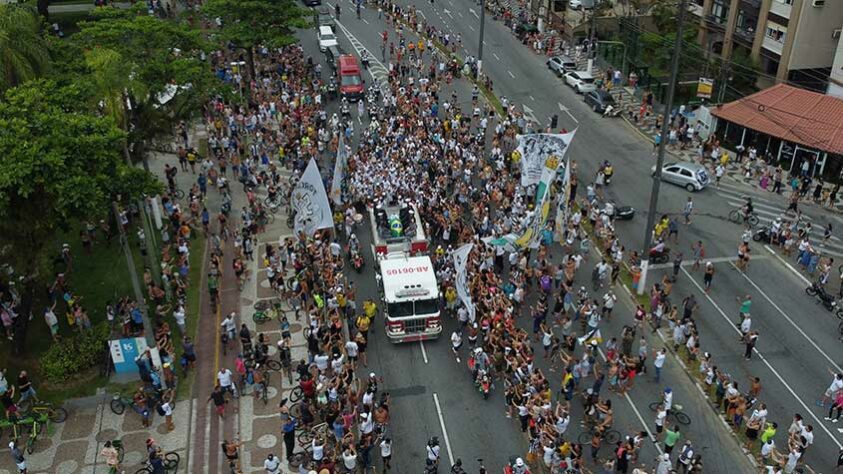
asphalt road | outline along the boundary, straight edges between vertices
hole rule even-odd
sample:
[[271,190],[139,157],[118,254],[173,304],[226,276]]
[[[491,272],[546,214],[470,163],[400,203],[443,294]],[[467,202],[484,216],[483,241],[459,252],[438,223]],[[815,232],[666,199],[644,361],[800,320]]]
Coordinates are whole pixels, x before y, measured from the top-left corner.
[[[717,365],[738,378],[743,389],[749,376],[762,377],[762,397],[783,434],[793,413],[799,412],[814,427],[815,445],[804,457],[817,470],[830,471],[842,439],[834,424],[821,420],[825,412],[813,403],[830,383],[829,368],[840,371],[843,355],[836,333],[837,321],[802,291],[808,282],[794,270],[796,263],[753,244],[753,259],[745,276],[725,260],[718,263],[711,297],[701,295],[702,276],[682,272],[673,292],[678,300],[693,292],[701,303],[697,318],[703,350],[713,353]],[[454,362],[446,339],[427,344],[423,352],[421,344],[391,345],[376,332],[371,348],[371,368],[385,378],[387,388],[394,396],[397,415],[394,434],[398,472],[421,469],[425,440],[434,434],[444,441],[443,423],[455,458],[462,457],[470,467],[474,458],[483,457],[488,467],[500,467],[511,454],[523,454],[527,445],[514,422],[504,417],[501,389],[485,402],[474,391],[465,367]],[[586,183],[600,161],[610,159],[617,170],[607,196],[639,210],[634,220],[617,224],[626,248],[642,247],[651,183],[652,145],[620,120],[601,119],[583,104],[583,100],[546,69],[543,60],[521,44],[502,24],[487,18],[483,68],[494,79],[496,92],[530,108],[538,119],[546,125],[551,115],[558,113],[561,127],[578,130],[569,153],[579,164],[581,182]],[[727,182],[719,190],[709,189],[693,195],[696,211],[693,224],[680,228],[679,244],[670,244],[690,255],[690,242],[704,240],[708,259],[735,256],[741,229],[725,219],[744,194],[753,195],[761,216],[771,218],[787,206],[782,198]],[[750,465],[675,362],[670,360],[666,378],[693,420],[687,434],[705,456],[707,472],[746,472]],[[462,35],[463,45],[475,51],[479,36],[476,4],[462,0],[414,4],[434,26]],[[362,21],[355,18],[350,1],[343,4],[341,44],[350,51],[364,47],[379,57],[380,34],[386,27],[373,10],[364,10]],[[662,388],[643,380],[632,392],[630,401],[613,399],[617,417],[616,428],[629,435],[653,424],[647,403],[656,399]],[[758,350],[751,361],[745,361],[733,322],[737,320],[738,296],[753,295],[753,328],[761,332]],[[666,183],[661,188],[659,213],[679,213],[689,193]],[[377,295],[371,266],[355,278],[361,299]],[[814,208],[805,211],[818,231],[829,218],[838,226],[840,220]],[[302,45],[315,57],[321,57],[315,46],[315,34],[303,33]],[[469,86],[463,81],[455,81],[462,103],[468,103]],[[603,334],[618,334],[623,321],[614,320]],[[364,248],[370,237],[367,228],[357,230]],[[651,444],[640,458],[649,461],[657,452]],[[627,319],[632,307],[615,310]],[[787,442],[781,433],[776,442],[781,450]],[[837,254],[838,239],[828,247]],[[660,278],[662,270],[654,270],[652,278]]]
[[[446,431],[454,458],[463,458],[467,466],[474,467],[473,460],[482,456],[489,468],[502,466],[510,455],[523,455],[527,448],[526,439],[519,431],[514,421],[505,418],[502,391],[498,387],[489,400],[483,401],[473,387],[466,367],[453,359],[446,339],[426,344],[424,351],[421,344],[392,345],[376,332],[371,343],[370,357],[372,370],[384,377],[387,388],[395,398],[395,412],[399,417],[394,425],[396,445],[396,466],[401,472],[419,469],[424,461],[424,444],[429,437],[435,435],[444,441]],[[664,376],[693,420],[689,435],[703,452],[728,452],[732,442],[728,437],[702,435],[724,429],[718,419],[703,406],[704,401],[676,363],[669,363]],[[628,400],[612,396],[616,412],[616,429],[630,435],[652,427],[652,415],[646,405],[656,400],[664,387],[642,379]],[[346,16],[341,17],[341,24],[355,39],[350,42],[341,34],[341,41],[346,50],[361,44],[371,51],[379,47],[379,28]],[[360,298],[375,297],[377,289],[370,266],[363,273],[352,277],[358,287]],[[738,451],[731,456],[711,457],[711,465],[734,471],[735,466],[748,467],[746,460]],[[460,95],[460,101],[466,104],[470,101],[470,88],[463,80],[454,83]],[[641,455],[641,461],[651,465],[657,452],[656,447],[648,443]],[[319,57],[313,39],[305,37],[302,42],[309,54]],[[619,332],[624,321],[619,318],[605,330],[606,334]],[[365,249],[370,238],[367,228],[359,228],[358,234]],[[633,307],[627,302],[618,307],[618,314],[630,315]],[[554,379],[554,388],[558,389],[559,383],[541,360],[539,366]],[[582,415],[576,400],[573,405],[575,420]],[[448,320],[444,334],[450,334],[456,324]],[[571,436],[579,434],[580,428],[572,425]],[[650,347],[656,347],[656,341],[650,341]],[[587,274],[580,283],[587,284]],[[451,463],[449,454],[444,459]],[[561,250],[557,249],[556,256],[560,256]]]

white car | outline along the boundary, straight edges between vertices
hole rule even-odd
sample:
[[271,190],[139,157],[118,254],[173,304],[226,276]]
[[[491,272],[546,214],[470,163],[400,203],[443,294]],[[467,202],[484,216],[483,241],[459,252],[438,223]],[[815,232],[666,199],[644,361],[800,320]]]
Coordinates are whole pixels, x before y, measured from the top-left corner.
[[329,46],[335,46],[338,44],[337,41],[336,36],[330,26],[320,26],[317,33],[317,38],[319,46],[320,51],[325,52]]
[[595,8],[594,7],[595,0],[569,0],[568,2],[569,8],[575,10],[579,10],[584,8],[589,9]]
[[[706,168],[702,165],[695,163],[680,162],[668,163],[663,165],[661,175],[661,180],[684,187],[688,192],[702,191],[710,182]],[[651,174],[655,174],[656,166],[651,167]]]
[[565,72],[575,70],[577,65],[575,61],[565,56],[560,55],[548,59],[546,63],[549,69],[555,73],[559,77],[563,76]]
[[577,93],[584,94],[596,90],[597,88],[594,82],[594,79],[590,72],[584,71],[573,71],[565,74],[565,82],[571,87],[575,89]]

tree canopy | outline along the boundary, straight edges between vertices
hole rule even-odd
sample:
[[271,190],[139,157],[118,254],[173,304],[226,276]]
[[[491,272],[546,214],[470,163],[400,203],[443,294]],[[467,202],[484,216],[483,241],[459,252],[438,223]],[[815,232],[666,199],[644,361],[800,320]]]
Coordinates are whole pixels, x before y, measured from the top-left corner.
[[42,75],[49,69],[50,60],[47,43],[41,33],[41,20],[34,9],[26,5],[14,4],[0,4],[0,92]]
[[295,43],[297,40],[294,34],[295,29],[310,27],[312,20],[312,12],[299,6],[296,0],[207,0],[203,6],[203,12],[209,17],[221,20],[221,38],[246,51],[250,74],[254,77],[255,72],[253,55],[255,47],[262,44],[271,47],[280,47]]
[[[80,23],[81,30],[70,38],[76,48],[84,54],[89,82],[103,86],[98,88],[109,114],[115,117],[128,132],[129,147],[134,161],[144,161],[149,145],[165,137],[172,139],[172,125],[180,120],[188,120],[197,113],[216,82],[203,57],[207,46],[199,31],[182,22],[161,19],[147,14],[144,8],[123,10],[100,8],[95,21]],[[114,100],[125,93],[131,107],[120,110],[127,100]],[[124,120],[120,120],[120,114],[125,114]]]
[[9,90],[0,103],[0,243],[5,251],[4,260],[11,262],[20,273],[30,275],[41,269],[58,250],[49,248],[59,233],[81,220],[102,218],[107,215],[110,203],[118,194],[126,199],[157,191],[159,186],[151,175],[141,169],[128,166],[121,157],[118,144],[123,135],[110,118],[93,115],[79,105],[85,103],[84,93],[73,87],[59,87],[53,81],[35,80]]

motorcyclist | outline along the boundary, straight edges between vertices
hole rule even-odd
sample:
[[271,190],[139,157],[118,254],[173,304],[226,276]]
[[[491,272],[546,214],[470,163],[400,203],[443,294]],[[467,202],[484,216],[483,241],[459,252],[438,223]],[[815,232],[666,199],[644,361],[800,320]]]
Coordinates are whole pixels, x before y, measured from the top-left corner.
[[338,1],[335,5],[335,13],[338,19],[339,19],[341,14],[341,10],[339,2]]
[[649,252],[650,256],[660,256],[664,253],[666,249],[666,245],[664,241],[661,239],[659,239],[655,246],[651,248]]
[[359,251],[359,241],[357,237],[356,238],[356,234],[352,233],[349,237],[349,252],[353,255],[358,253]]
[[473,360],[473,379],[476,380],[477,376],[480,371],[487,372],[490,365],[490,360],[488,355],[484,352],[482,347],[478,347],[474,349]]
[[450,473],[453,474],[465,474],[465,472],[463,468],[462,467],[462,463],[461,459],[458,458],[452,467]]
[[364,49],[361,53],[361,61],[365,69],[369,67],[369,58],[367,50]]
[[605,160],[602,167],[603,172],[606,179],[608,185],[609,178],[610,180],[613,174],[613,167],[609,161]]
[[512,474],[525,474],[528,472],[528,468],[522,458],[518,457],[515,461],[511,466],[511,470]]

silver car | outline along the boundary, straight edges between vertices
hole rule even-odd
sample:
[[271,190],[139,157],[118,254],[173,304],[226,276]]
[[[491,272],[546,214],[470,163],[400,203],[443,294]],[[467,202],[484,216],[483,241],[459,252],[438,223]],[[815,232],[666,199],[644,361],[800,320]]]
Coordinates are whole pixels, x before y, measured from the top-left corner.
[[[661,180],[681,186],[690,192],[700,191],[706,187],[710,181],[706,168],[702,165],[695,163],[690,163],[683,162],[679,163],[668,163],[663,165],[661,175]],[[654,165],[651,169],[652,174],[655,175],[656,168]]]
[[546,63],[549,69],[555,73],[560,77],[567,72],[576,69],[577,63],[572,59],[566,56],[562,55],[550,58]]

